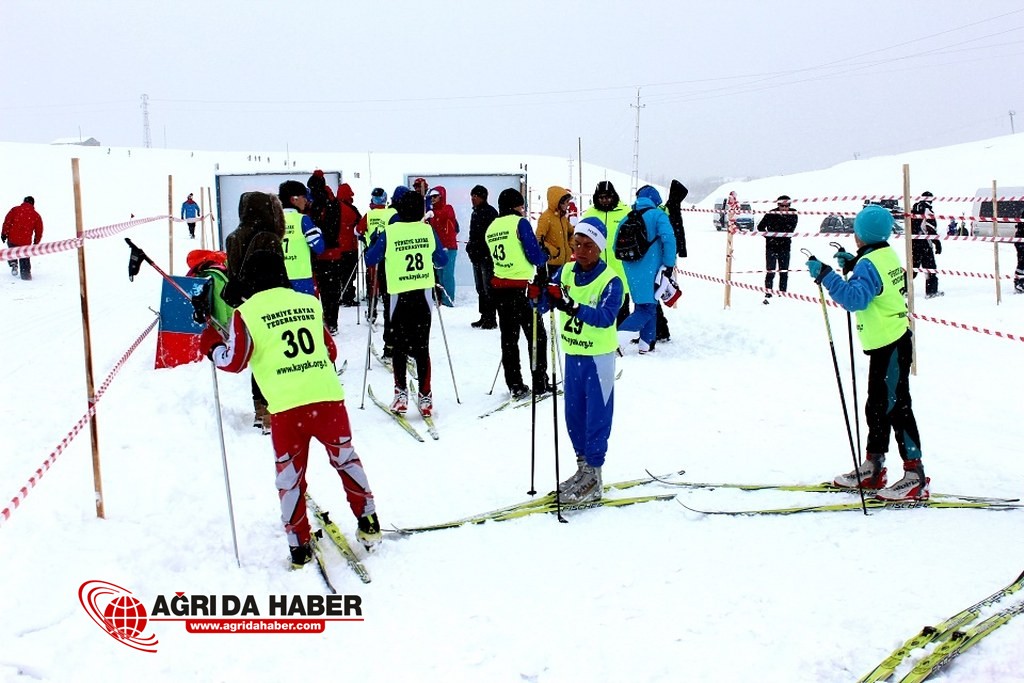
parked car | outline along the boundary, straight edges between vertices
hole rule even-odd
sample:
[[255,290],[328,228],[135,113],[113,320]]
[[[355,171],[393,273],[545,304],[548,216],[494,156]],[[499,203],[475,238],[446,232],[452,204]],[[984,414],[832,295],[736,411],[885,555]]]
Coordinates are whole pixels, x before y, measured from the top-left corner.
[[[843,234],[854,234],[854,216],[828,215],[822,222],[820,228],[820,232],[824,233]],[[903,235],[903,226],[902,221],[894,222],[893,232],[897,235]]]
[[[988,236],[993,235],[993,213],[991,188],[981,188],[977,191],[972,207],[971,214],[974,218],[971,222],[971,230],[974,235]],[[1014,219],[1006,222],[1000,220],[998,232],[1001,236],[1010,237],[1014,235],[1017,221],[1024,213],[1024,202],[1019,199],[1001,201],[997,199],[997,212],[999,216]],[[999,187],[999,194],[1003,196],[1010,196],[1018,198],[1024,195],[1024,187]]]
[[903,208],[897,199],[881,199],[879,200],[864,200],[864,206],[875,204],[887,209],[892,213],[894,221],[893,233],[899,235],[903,234],[904,226],[904,215]]
[[[754,218],[752,208],[750,204],[742,201],[739,205],[739,213],[734,217],[737,229],[744,230],[753,230],[755,226]],[[713,219],[716,230],[722,231],[728,228],[728,221],[727,200],[723,200],[715,203],[715,209],[716,213]]]
[[849,234],[853,234],[854,217],[850,216],[828,215],[822,222],[820,228],[820,232],[826,233]]

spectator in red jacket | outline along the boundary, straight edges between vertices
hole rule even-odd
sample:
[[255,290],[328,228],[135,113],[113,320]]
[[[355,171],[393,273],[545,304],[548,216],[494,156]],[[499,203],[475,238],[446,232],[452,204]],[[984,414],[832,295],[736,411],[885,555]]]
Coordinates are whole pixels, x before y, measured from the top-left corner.
[[340,212],[340,221],[338,237],[338,249],[340,250],[341,276],[344,288],[341,297],[341,305],[345,307],[353,307],[358,305],[357,298],[357,283],[355,277],[355,272],[358,266],[358,246],[356,230],[362,219],[362,215],[358,208],[353,204],[354,193],[349,184],[343,183],[339,185],[337,194]]
[[440,283],[443,289],[441,304],[448,306],[454,306],[455,292],[455,264],[457,253],[457,235],[459,231],[459,224],[454,210],[446,201],[446,189],[439,185],[429,190],[428,200],[431,204],[431,209],[427,216],[429,224],[433,227],[439,238],[442,247],[448,252],[448,263],[438,271]]
[[[43,221],[34,206],[35,201],[32,196],[26,196],[21,204],[12,208],[7,214],[4,220],[0,237],[9,247],[27,246],[41,243],[43,231]],[[18,259],[9,259],[8,263],[14,276],[19,276],[24,280],[32,280],[30,258],[26,256]]]

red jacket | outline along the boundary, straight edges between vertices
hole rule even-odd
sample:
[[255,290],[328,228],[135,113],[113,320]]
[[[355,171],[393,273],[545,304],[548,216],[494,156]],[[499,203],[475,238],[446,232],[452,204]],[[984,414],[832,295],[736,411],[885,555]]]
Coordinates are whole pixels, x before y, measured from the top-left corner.
[[346,182],[338,187],[338,197],[340,208],[339,249],[343,252],[357,251],[357,241],[355,229],[362,217],[361,213],[353,204],[354,193],[352,189]]
[[8,213],[4,220],[2,228],[2,238],[12,246],[25,246],[33,244],[38,244],[41,240],[43,232],[43,222],[34,205],[24,201],[21,205],[13,207]]
[[431,193],[436,191],[440,194],[440,198],[436,204],[432,204],[433,215],[428,221],[435,231],[443,248],[448,250],[457,249],[457,235],[459,227],[454,209],[446,203],[446,189],[442,186],[436,186],[430,190]]

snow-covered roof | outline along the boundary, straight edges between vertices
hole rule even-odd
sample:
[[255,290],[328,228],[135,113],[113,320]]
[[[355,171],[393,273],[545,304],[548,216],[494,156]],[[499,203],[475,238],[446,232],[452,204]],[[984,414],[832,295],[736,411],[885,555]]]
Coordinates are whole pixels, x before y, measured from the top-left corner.
[[70,145],[93,146],[100,146],[101,143],[93,137],[87,138],[59,138],[51,141],[50,145]]

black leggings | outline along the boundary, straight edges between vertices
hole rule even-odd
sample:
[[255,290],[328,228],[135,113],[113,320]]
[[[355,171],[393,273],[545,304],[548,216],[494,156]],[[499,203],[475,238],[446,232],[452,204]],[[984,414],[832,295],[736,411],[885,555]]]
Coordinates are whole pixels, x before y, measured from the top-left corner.
[[[532,353],[534,310],[529,303],[524,290],[517,288],[492,288],[491,293],[497,312],[501,343],[501,354],[505,380],[509,389],[523,384],[519,347],[520,331],[524,334]],[[547,370],[547,335],[542,319],[537,317],[537,346],[538,352],[536,368],[531,377],[532,384],[536,385],[544,381]]]
[[431,305],[429,299],[429,290],[414,290],[392,297],[394,308],[391,314],[392,360],[394,371],[395,386],[403,390],[407,389],[407,362],[410,357],[416,364],[420,393],[431,394],[431,366],[429,352],[429,337],[432,319]]
[[904,461],[921,459],[920,440],[909,389],[909,376],[912,359],[912,334],[909,329],[900,339],[888,345],[868,352],[869,362],[867,396],[865,410],[868,432],[866,450],[868,454],[884,454],[888,451],[891,431],[895,436],[899,454]]

